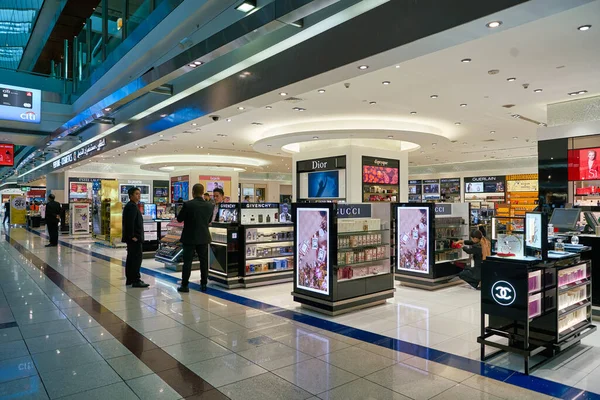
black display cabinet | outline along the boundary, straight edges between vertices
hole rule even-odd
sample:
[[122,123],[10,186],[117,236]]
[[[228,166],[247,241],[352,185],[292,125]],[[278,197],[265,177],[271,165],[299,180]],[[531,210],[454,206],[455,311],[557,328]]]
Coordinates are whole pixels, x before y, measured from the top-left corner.
[[329,315],[335,315],[385,303],[386,299],[393,297],[394,289],[393,271],[390,260],[389,232],[390,204],[370,204],[294,203],[293,207],[294,231],[294,286],[292,294],[295,300],[307,308]]
[[209,249],[209,274],[208,279],[218,284],[227,288],[233,288],[242,287],[240,276],[240,264],[242,256],[240,244],[240,229],[238,223],[213,223],[210,228],[211,238],[212,240]]
[[[591,322],[592,309],[591,266],[590,261],[582,261],[579,255],[571,254],[548,261],[543,261],[533,257],[503,258],[496,256],[489,257],[483,262],[481,289],[481,336],[477,338],[481,346],[481,359],[486,360],[504,352],[508,352],[520,355],[524,360],[524,370],[526,375],[563,351],[580,343],[581,339],[594,332],[596,328]],[[546,359],[530,367],[530,358],[540,354]],[[490,346],[499,350],[486,356],[486,346]],[[501,342],[493,339],[504,338]]]
[[[461,282],[450,282],[462,270],[456,263],[466,264],[469,260],[463,255],[461,250],[450,250],[450,242],[468,238],[468,204],[464,216],[458,221],[446,218],[440,219],[439,228],[436,222],[436,207],[443,208],[441,204],[425,203],[398,203],[392,205],[392,260],[395,270],[395,279],[399,281],[404,285],[427,290],[434,290],[458,284]],[[452,257],[440,258],[440,254],[456,254]],[[436,242],[443,245],[442,249],[436,250]],[[451,207],[456,205],[446,204],[445,207]]]

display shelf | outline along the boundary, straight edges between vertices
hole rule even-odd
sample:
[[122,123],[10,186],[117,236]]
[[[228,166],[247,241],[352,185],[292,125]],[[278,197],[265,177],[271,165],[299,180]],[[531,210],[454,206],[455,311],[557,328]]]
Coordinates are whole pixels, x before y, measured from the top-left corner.
[[345,232],[338,232],[338,236],[358,235],[364,234],[381,233],[389,232],[389,229],[380,229],[376,230],[357,231]]
[[279,269],[263,271],[253,272],[247,272],[246,275],[250,276],[266,274],[273,273],[282,272],[286,272],[293,271],[293,268],[286,268],[284,269]]
[[251,241],[246,241],[247,246],[248,245],[253,244],[251,245],[262,244],[268,244],[287,243],[293,243],[293,239],[289,239],[291,240],[283,240],[265,241],[255,241],[257,242]]
[[591,284],[591,282],[588,277],[586,279],[565,284],[558,287],[558,291],[561,292],[565,292],[570,290],[573,289]]
[[352,247],[338,247],[338,252],[348,252],[354,250],[359,250],[363,249],[376,248],[382,246],[389,246],[389,243],[380,243],[376,244],[373,244],[356,246]]
[[274,256],[256,257],[246,257],[246,260],[249,261],[266,260],[271,259],[275,259],[286,258],[294,255],[292,254],[294,253],[285,253],[287,254],[282,254]]
[[337,281],[340,283],[353,281],[363,279],[367,279],[373,277],[384,275],[388,275],[391,273],[389,272],[380,272],[382,273],[370,274],[363,276],[359,276],[350,278],[346,278],[338,279]]
[[[524,360],[524,370],[526,374],[571,347],[596,330],[591,319],[591,291],[585,286],[571,286],[576,282],[569,282],[564,286],[558,286],[559,276],[563,275],[563,280],[576,276],[578,270],[591,271],[590,261],[582,263],[580,254],[571,254],[568,258],[544,261],[528,257],[505,259],[490,257],[484,261],[482,268],[481,313],[481,335],[477,338],[481,346],[481,359],[485,361],[503,352],[510,352],[522,356]],[[546,358],[530,368],[529,361],[534,355],[540,355]],[[493,337],[508,338],[508,345],[498,343]],[[501,349],[493,354],[486,353],[486,346]],[[586,280],[585,285],[591,284]]]
[[334,267],[340,268],[345,267],[353,267],[366,265],[383,261],[390,260],[389,256],[386,258],[374,259],[374,260],[345,264],[339,264]]

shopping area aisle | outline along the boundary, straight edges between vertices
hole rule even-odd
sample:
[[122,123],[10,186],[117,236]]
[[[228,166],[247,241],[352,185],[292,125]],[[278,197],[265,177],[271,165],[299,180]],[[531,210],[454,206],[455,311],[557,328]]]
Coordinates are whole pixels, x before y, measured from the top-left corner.
[[[563,398],[599,398],[593,394],[541,379],[529,378],[501,367],[491,367],[420,346],[402,346],[403,353],[392,349],[400,342],[375,335],[362,335],[367,341],[354,339],[362,331],[345,330],[338,334],[331,331],[340,326],[327,321],[248,301],[243,305],[238,297],[211,288],[208,295],[194,291],[184,295],[178,294],[172,281],[143,276],[152,286],[148,290],[124,288],[123,267],[63,245],[46,250],[40,237],[21,229],[14,229],[0,243],[0,284],[2,288],[0,323],[0,398],[112,398],[281,399],[430,399],[543,399],[552,397],[501,382],[508,381]],[[460,321],[447,328],[466,324]]]

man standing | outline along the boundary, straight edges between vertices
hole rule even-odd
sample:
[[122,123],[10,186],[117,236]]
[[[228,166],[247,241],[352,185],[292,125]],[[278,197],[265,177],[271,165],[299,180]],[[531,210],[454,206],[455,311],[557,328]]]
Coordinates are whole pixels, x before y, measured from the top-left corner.
[[138,206],[141,196],[140,188],[134,187],[128,190],[129,201],[124,208],[122,218],[122,242],[127,243],[126,274],[126,285],[131,285],[136,288],[145,288],[150,286],[141,280],[140,270],[143,256],[143,251],[142,247],[144,239],[143,218]]
[[61,207],[60,203],[56,202],[54,194],[49,194],[47,203],[46,208],[46,223],[49,236],[49,243],[44,247],[56,247],[58,244],[58,227],[60,220]]
[[10,201],[8,201],[4,203],[4,208],[5,210],[4,215],[3,224],[5,224],[8,218],[10,224]]
[[223,189],[219,188],[216,188],[213,190],[214,208],[212,217],[211,222],[217,221],[217,215],[220,202],[221,204],[224,200],[224,193]]
[[195,251],[199,258],[201,274],[201,289],[204,293],[207,288],[208,264],[208,246],[211,240],[210,236],[209,227],[213,214],[213,205],[203,199],[204,187],[202,184],[194,184],[192,193],[193,195],[193,200],[186,202],[176,218],[180,222],[184,222],[184,226],[181,238],[181,242],[183,246],[183,257],[182,278],[181,285],[178,289],[179,292],[190,292],[188,287],[194,253]]

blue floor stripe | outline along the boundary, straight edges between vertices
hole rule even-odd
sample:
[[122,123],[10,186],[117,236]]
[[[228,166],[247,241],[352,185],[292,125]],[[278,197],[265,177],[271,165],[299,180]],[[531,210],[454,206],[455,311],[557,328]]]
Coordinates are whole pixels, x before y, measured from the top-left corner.
[[[517,371],[460,356],[455,355],[427,347],[340,324],[327,320],[274,306],[225,291],[208,287],[206,294],[269,313],[288,319],[386,348],[398,351],[465,371],[558,398],[570,400],[600,400],[600,394],[594,393],[545,379],[526,375]],[[109,262],[124,266],[125,261],[101,254],[63,241],[59,241],[61,245]],[[177,283],[179,278],[157,271],[142,266],[141,272],[159,279],[173,283]],[[46,234],[27,228],[29,232],[48,239]],[[194,283],[189,283],[190,289],[199,291],[201,285]]]

